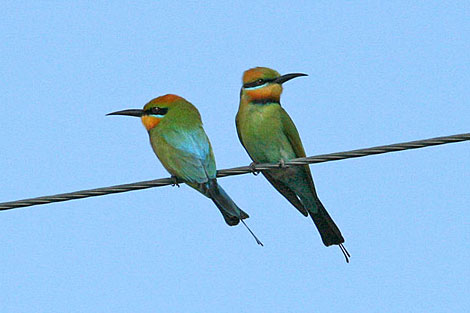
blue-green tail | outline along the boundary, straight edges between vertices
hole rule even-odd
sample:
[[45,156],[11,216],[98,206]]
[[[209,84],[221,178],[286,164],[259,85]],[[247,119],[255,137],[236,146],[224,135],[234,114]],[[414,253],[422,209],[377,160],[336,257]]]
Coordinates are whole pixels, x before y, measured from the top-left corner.
[[262,242],[261,242],[246,224],[243,220],[249,217],[247,213],[240,209],[217,182],[215,178],[206,183],[205,186],[205,195],[209,197],[215,204],[219,209],[228,225],[232,226],[236,225],[241,221],[251,234],[259,245],[263,246]]
[[350,254],[346,249],[343,244],[345,240],[344,239],[339,229],[325,208],[316,194],[313,194],[313,200],[310,195],[306,197],[300,197],[302,202],[308,210],[309,214],[318,230],[321,236],[323,242],[325,246],[335,245],[339,246],[348,263],[349,263]]

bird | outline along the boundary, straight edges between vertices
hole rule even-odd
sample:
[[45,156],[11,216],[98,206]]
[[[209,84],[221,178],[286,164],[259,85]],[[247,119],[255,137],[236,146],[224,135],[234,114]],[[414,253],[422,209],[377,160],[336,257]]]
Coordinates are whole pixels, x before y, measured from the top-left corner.
[[173,94],[167,94],[158,97],[147,103],[143,109],[130,109],[113,112],[106,115],[119,115],[140,117],[143,124],[149,135],[150,143],[157,157],[165,168],[172,176],[176,186],[180,180],[185,183],[213,201],[222,214],[225,221],[229,226],[235,226],[241,221],[259,245],[263,245],[243,220],[249,217],[247,213],[240,209],[218,183],[216,177],[216,167],[214,155],[210,142],[204,130],[200,114],[196,107],[184,98]]
[[[236,126],[239,140],[253,161],[252,165],[259,163],[279,163],[281,167],[288,160],[306,156],[298,131],[292,120],[280,103],[280,97],[283,90],[282,84],[294,78],[309,75],[301,73],[294,73],[281,75],[275,70],[265,67],[256,67],[243,72],[243,84],[240,94],[240,103],[236,118]],[[350,254],[343,245],[344,239],[339,229],[323,205],[316,192],[309,165],[302,165],[261,171],[264,176],[272,185],[281,194],[304,216],[310,216],[318,230],[325,246],[338,245],[349,264]]]

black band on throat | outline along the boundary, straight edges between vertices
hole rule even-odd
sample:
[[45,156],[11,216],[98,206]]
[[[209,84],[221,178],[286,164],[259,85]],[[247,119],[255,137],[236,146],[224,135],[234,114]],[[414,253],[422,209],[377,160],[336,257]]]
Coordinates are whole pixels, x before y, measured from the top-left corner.
[[257,105],[277,104],[281,105],[280,104],[280,101],[278,100],[267,98],[265,99],[255,99],[250,102]]

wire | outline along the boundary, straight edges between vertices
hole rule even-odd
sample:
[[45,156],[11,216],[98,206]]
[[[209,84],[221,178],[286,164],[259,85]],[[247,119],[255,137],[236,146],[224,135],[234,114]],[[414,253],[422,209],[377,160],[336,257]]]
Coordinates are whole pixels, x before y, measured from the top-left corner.
[[[252,173],[275,168],[279,168],[334,161],[345,159],[362,157],[372,155],[426,147],[470,140],[470,133],[461,134],[407,142],[348,151],[307,157],[294,159],[276,164],[253,164],[249,166],[238,167],[227,169],[217,171],[217,177],[222,177]],[[17,208],[58,202],[117,193],[170,185],[176,185],[183,182],[173,178],[163,178],[159,179],[139,182],[74,192],[34,198],[8,202],[0,203],[0,210],[7,210]]]

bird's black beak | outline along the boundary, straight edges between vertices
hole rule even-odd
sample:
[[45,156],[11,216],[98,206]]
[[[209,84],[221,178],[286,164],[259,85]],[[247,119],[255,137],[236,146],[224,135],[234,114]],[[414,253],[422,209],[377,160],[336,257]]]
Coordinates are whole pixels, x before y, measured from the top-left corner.
[[130,109],[126,110],[118,111],[106,114],[107,116],[110,115],[124,115],[128,116],[141,117],[143,113],[143,110],[139,109]]
[[304,76],[308,76],[307,74],[301,73],[292,73],[290,74],[286,74],[279,77],[274,80],[274,83],[283,84],[283,83],[288,81],[294,78]]

